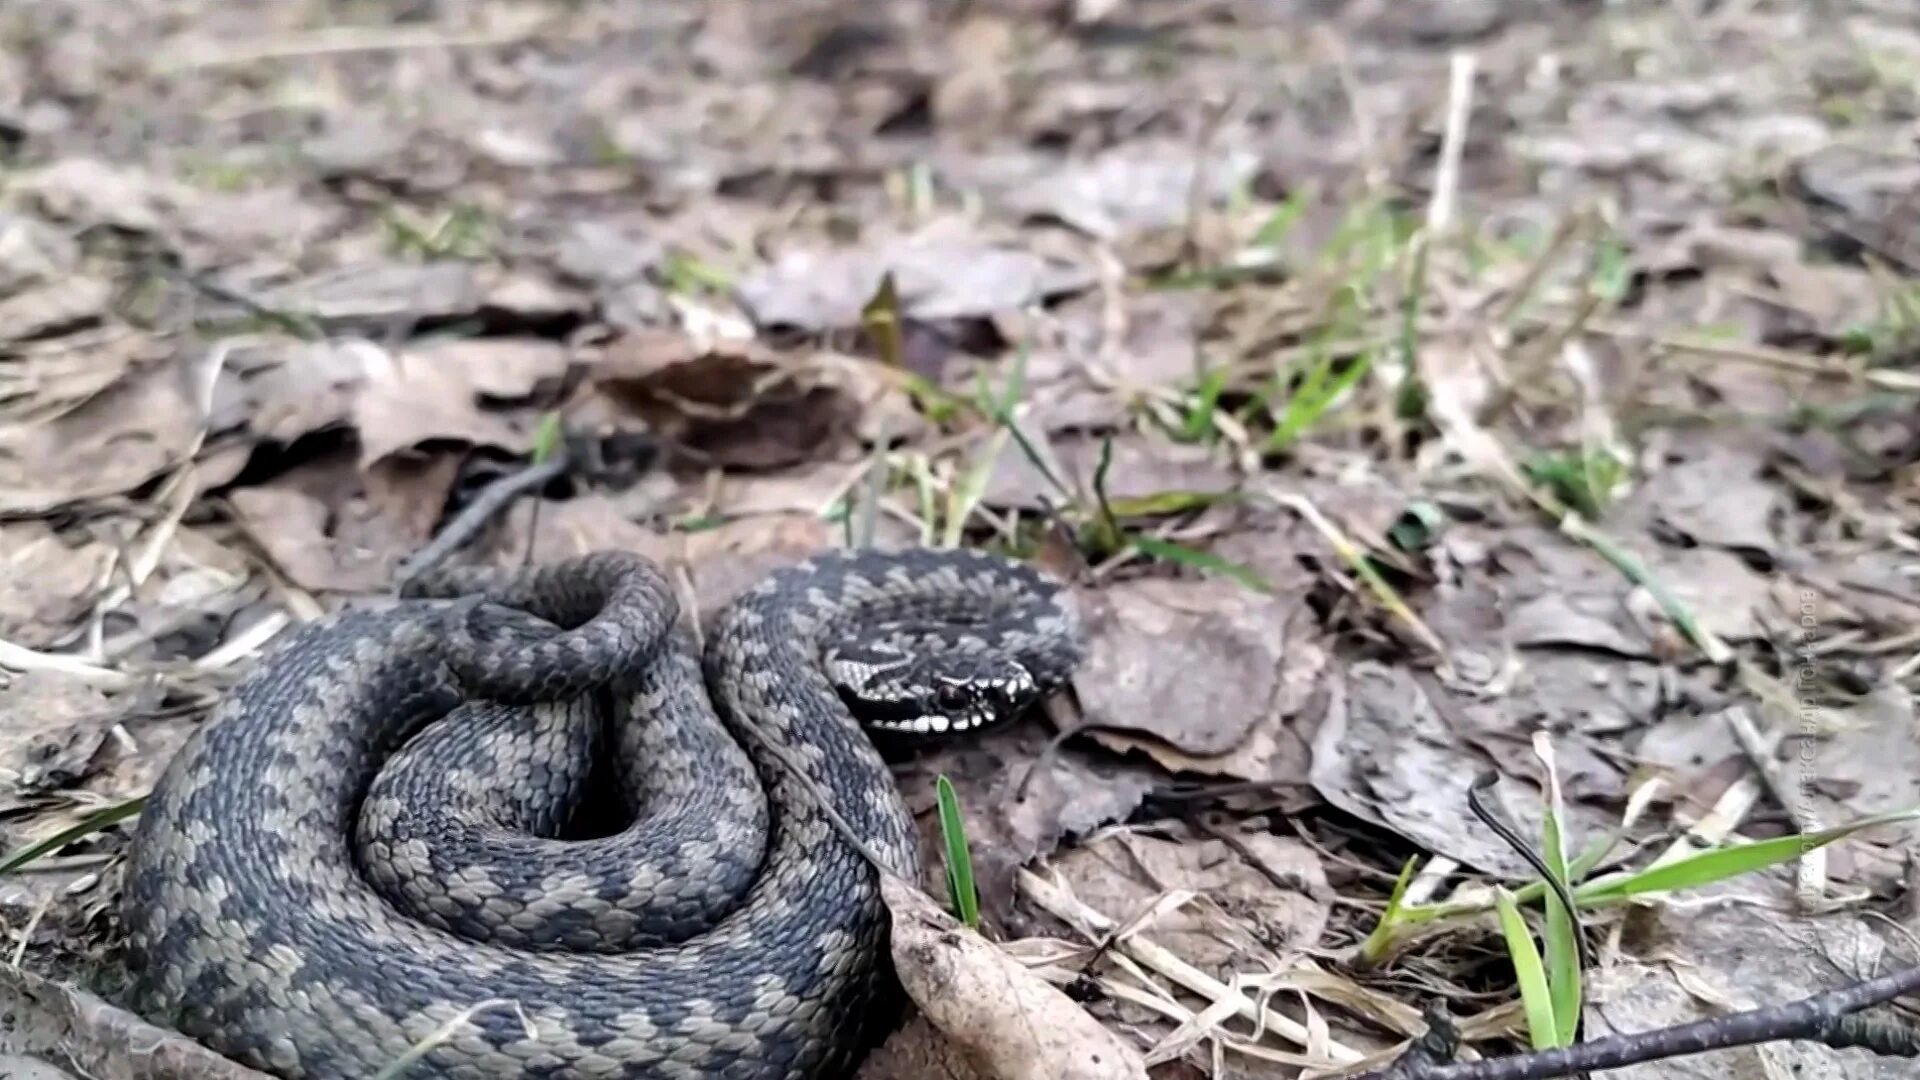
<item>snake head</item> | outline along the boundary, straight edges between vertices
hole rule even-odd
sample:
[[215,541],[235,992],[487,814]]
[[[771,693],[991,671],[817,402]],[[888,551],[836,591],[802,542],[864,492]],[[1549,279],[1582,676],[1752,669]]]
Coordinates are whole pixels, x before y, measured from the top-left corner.
[[976,730],[1017,716],[1040,696],[1040,688],[1027,668],[1015,659],[991,655],[946,655],[922,657],[880,646],[862,647],[851,646],[830,652],[826,662],[830,679],[858,720],[878,731],[908,735],[951,734]]

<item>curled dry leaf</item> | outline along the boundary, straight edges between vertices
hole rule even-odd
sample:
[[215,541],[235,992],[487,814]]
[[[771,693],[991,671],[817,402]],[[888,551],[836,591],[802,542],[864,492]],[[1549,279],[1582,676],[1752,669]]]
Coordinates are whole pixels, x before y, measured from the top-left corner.
[[1145,1063],[1137,1051],[1095,1020],[1073,1000],[957,922],[926,895],[898,877],[882,875],[882,894],[892,916],[892,955],[902,985],[923,1014],[987,1076],[1001,1080],[1147,1080]]
[[720,342],[703,345],[684,335],[664,332],[644,332],[626,336],[609,346],[594,375],[595,385],[610,401],[712,466],[748,469],[785,468],[818,459],[845,437],[856,416],[852,401],[833,386],[823,384],[807,367],[752,343]]

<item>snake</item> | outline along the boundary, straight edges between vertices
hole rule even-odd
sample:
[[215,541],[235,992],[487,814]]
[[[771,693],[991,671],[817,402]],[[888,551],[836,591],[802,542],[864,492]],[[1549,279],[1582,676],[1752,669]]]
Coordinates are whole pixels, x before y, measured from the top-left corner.
[[1005,723],[1066,682],[1084,654],[1078,619],[1061,582],[1022,560],[970,548],[832,549],[772,572],[724,605],[704,633],[659,565],[630,551],[601,551],[514,568],[451,566],[416,576],[393,597],[342,607],[282,634],[236,682],[164,768],[129,839],[121,910],[127,1006],[238,1063],[287,1080],[504,1077],[789,1080],[844,1076],[900,1014],[880,872],[915,877],[917,832],[879,745],[893,738],[917,747]]

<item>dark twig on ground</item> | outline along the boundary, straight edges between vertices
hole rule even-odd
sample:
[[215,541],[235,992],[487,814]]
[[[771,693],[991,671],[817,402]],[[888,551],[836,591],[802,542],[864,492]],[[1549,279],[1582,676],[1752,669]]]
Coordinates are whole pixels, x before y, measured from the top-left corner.
[[1564,1048],[1467,1063],[1431,1064],[1431,1052],[1417,1045],[1386,1071],[1365,1074],[1355,1080],[1548,1080],[1577,1072],[1615,1069],[1641,1063],[1773,1041],[1800,1040],[1820,1042],[1835,1047],[1861,1047],[1892,1056],[1920,1056],[1920,1032],[1890,1016],[1859,1017],[1854,1014],[1920,990],[1920,966],[1813,995],[1799,1001],[1652,1031],[1612,1036]]
[[563,446],[556,449],[551,456],[500,477],[486,486],[427,544],[401,564],[395,575],[395,588],[403,587],[408,581],[437,566],[473,539],[485,525],[523,494],[537,490],[566,472],[570,466],[572,454]]

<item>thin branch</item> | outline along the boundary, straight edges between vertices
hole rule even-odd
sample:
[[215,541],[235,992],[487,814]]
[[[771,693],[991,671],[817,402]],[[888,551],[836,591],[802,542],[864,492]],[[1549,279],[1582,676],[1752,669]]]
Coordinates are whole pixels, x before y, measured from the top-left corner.
[[1909,1029],[1891,1033],[1876,1016],[1873,1023],[1850,1015],[1920,990],[1920,967],[1916,967],[1816,994],[1799,1001],[1651,1031],[1611,1036],[1570,1047],[1475,1062],[1431,1065],[1404,1059],[1385,1071],[1368,1073],[1354,1080],[1551,1080],[1573,1072],[1609,1070],[1651,1061],[1780,1040],[1806,1040],[1841,1046],[1857,1046],[1909,1056],[1920,1042]]
[[489,521],[502,512],[522,494],[539,489],[566,472],[573,458],[563,445],[547,458],[500,477],[490,483],[430,542],[400,565],[395,576],[396,587],[404,586],[408,581],[437,566],[472,540]]

